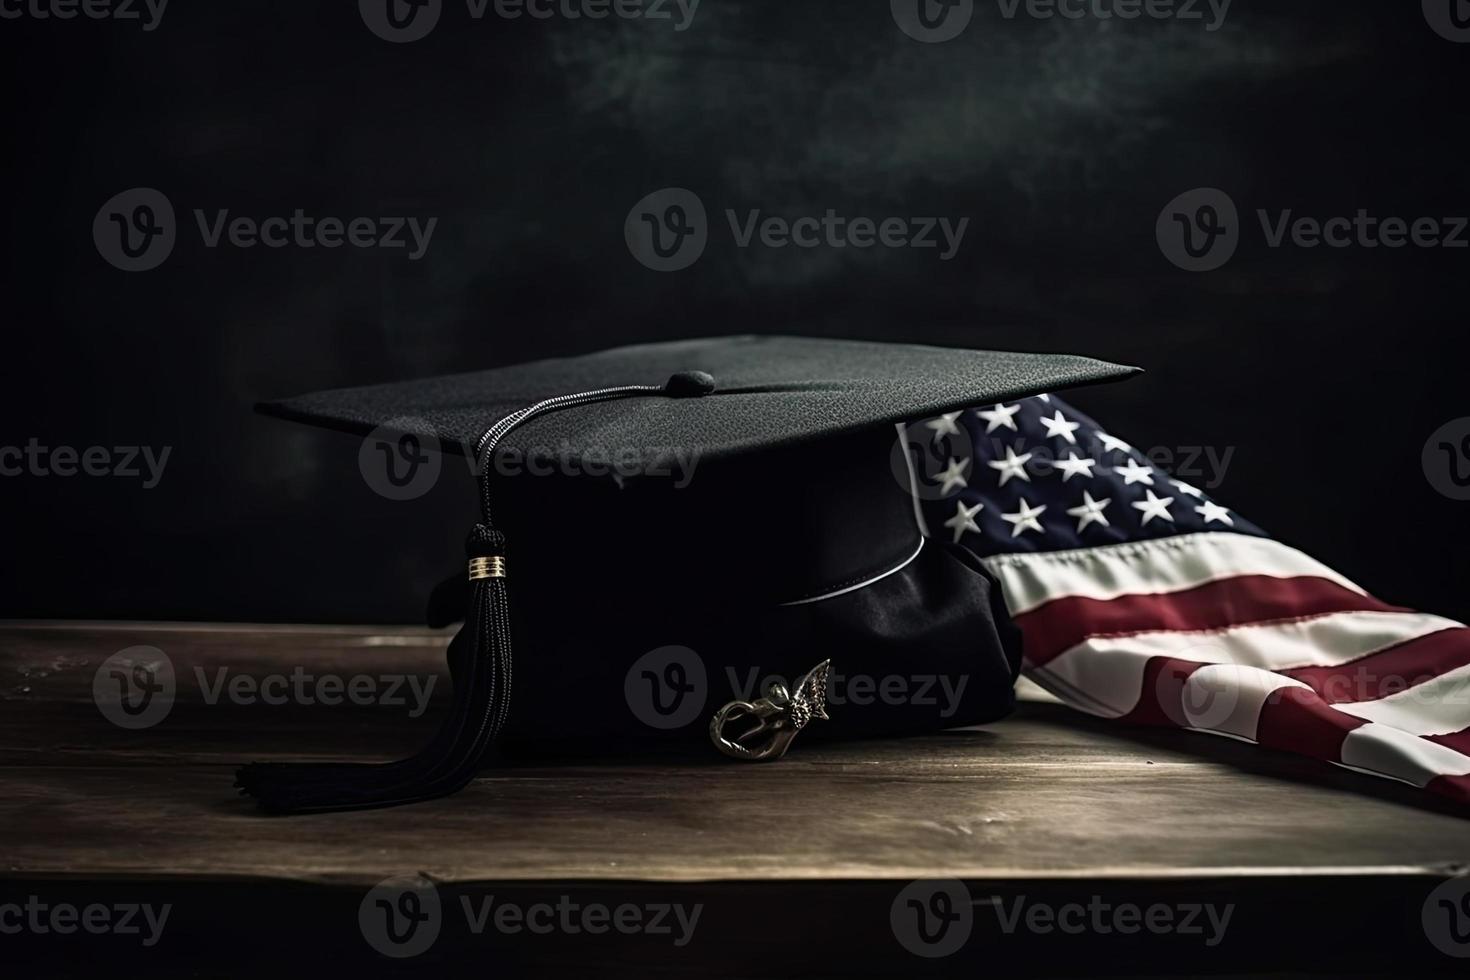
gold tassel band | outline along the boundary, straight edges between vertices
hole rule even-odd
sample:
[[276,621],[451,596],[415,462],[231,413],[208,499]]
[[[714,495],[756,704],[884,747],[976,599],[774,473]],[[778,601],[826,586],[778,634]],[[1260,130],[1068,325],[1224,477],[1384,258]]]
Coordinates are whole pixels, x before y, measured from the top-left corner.
[[506,568],[504,556],[473,557],[468,564],[468,580],[474,581],[492,578],[506,578]]

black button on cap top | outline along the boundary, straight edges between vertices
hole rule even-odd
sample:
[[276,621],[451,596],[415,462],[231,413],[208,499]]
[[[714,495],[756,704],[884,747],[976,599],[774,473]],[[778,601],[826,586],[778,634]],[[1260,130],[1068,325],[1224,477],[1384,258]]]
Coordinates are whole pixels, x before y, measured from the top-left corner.
[[678,398],[699,397],[712,393],[715,389],[715,380],[711,374],[701,371],[684,371],[673,374],[666,383],[665,392],[668,397]]

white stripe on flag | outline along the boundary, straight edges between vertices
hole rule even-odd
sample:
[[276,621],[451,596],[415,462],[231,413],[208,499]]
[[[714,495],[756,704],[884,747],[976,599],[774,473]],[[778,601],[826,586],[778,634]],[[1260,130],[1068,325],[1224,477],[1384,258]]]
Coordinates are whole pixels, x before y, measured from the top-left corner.
[[1274,692],[1286,687],[1297,687],[1310,691],[1310,686],[1275,672],[1229,664],[1209,664],[1193,672],[1182,687],[1180,701],[1183,716],[1194,729],[1256,741],[1259,716],[1264,705]]
[[1269,539],[1225,532],[1203,532],[1158,539],[1057,552],[996,555],[983,560],[988,570],[1000,580],[1011,615],[1018,616],[1050,600],[1066,596],[1109,599],[1132,593],[1150,594],[1178,591],[1239,575],[1254,574],[1280,577],[1313,576],[1330,580],[1361,594],[1363,589],[1303,552]]
[[1420,738],[1390,725],[1371,723],[1353,730],[1345,737],[1341,750],[1341,764],[1345,767],[1399,780],[1421,788],[1437,776],[1457,776],[1470,774],[1470,758],[1448,747]]
[[[1415,613],[1353,611],[1285,622],[1249,625],[1214,631],[1160,631],[1123,636],[1095,637],[1073,647],[1046,663],[1044,668],[1030,668],[1040,683],[1081,709],[1107,718],[1129,713],[1139,701],[1146,664],[1155,656],[1201,663],[1230,664],[1266,670],[1339,665],[1417,637],[1459,625],[1439,617]],[[1086,693],[1087,702],[1067,696],[1072,691]],[[1449,731],[1466,727],[1463,721]]]
[[1449,734],[1470,727],[1470,664],[1447,672],[1422,683],[1377,700],[1334,704],[1338,710],[1370,721],[1402,730],[1416,736]]

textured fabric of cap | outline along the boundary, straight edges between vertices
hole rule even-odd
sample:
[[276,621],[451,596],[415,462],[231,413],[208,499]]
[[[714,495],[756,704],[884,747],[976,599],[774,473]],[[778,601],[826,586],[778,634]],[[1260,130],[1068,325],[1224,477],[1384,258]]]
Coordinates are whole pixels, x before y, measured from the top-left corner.
[[541,399],[607,387],[635,384],[661,385],[678,372],[703,371],[714,378],[714,392],[701,398],[638,397],[548,413],[513,431],[501,447],[532,454],[557,446],[573,454],[590,447],[689,447],[709,460],[801,442],[1029,394],[1124,377],[1138,370],[1080,356],[1005,352],[780,336],[740,336],[633,346],[470,373],[323,392],[261,405],[266,413],[363,434],[388,423],[426,425],[451,449],[473,444],[496,421]]

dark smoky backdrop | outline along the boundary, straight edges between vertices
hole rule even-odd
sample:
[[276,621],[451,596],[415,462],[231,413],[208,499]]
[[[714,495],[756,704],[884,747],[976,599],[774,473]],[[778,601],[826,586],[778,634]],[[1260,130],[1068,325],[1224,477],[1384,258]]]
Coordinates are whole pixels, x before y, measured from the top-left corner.
[[[0,609],[6,616],[414,622],[432,583],[458,569],[475,502],[468,472],[451,459],[431,492],[409,502],[384,499],[358,471],[358,439],[254,415],[254,402],[319,389],[495,366],[640,341],[741,332],[780,332],[1093,355],[1143,366],[1149,373],[1122,385],[1076,393],[1074,401],[1138,447],[1170,447],[1180,467],[1205,446],[1189,477],[1266,528],[1393,601],[1465,619],[1470,505],[1438,490],[1424,452],[1437,428],[1470,414],[1462,354],[1468,249],[1271,244],[1256,215],[1434,218],[1447,235],[1470,208],[1463,149],[1470,46],[1459,39],[1459,1],[1234,0],[1221,21],[1205,2],[1187,4],[1200,19],[1036,16],[1001,0],[976,0],[961,34],[936,44],[914,39],[903,2],[710,0],[609,18],[517,17],[443,0],[430,32],[403,42],[434,10],[386,2],[170,4],[156,17],[141,0],[98,20],[52,0],[4,0],[5,128],[4,384],[0,447],[103,448],[116,471],[132,446],[170,452],[153,486],[140,455],[137,475],[65,476],[0,457],[7,572]],[[969,219],[956,255],[923,248],[739,247],[724,213]],[[427,248],[209,246],[194,211],[209,218],[288,216],[437,219]],[[687,269],[662,273],[639,263],[624,239],[625,218],[642,197],[671,186],[691,191],[708,211],[707,248]],[[1236,253],[1211,272],[1178,268],[1155,229],[1171,200],[1195,188],[1218,188],[1238,207]],[[176,211],[174,248],[154,269],[127,272],[109,261],[93,230],[106,201],[133,188],[157,189]]]

